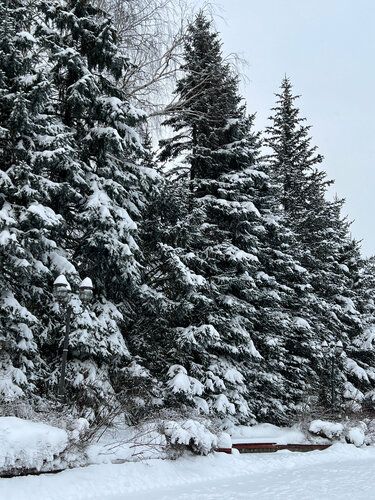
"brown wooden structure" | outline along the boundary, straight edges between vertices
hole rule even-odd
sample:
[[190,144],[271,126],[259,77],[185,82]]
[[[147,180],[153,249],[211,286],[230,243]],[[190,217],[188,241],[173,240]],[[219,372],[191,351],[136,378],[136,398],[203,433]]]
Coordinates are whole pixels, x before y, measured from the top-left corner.
[[318,450],[323,450],[328,448],[332,444],[288,444],[266,443],[235,443],[232,445],[232,449],[228,448],[219,448],[215,451],[231,454],[233,449],[237,449],[241,453],[265,453],[276,452],[280,450],[287,450],[295,452],[306,452]]

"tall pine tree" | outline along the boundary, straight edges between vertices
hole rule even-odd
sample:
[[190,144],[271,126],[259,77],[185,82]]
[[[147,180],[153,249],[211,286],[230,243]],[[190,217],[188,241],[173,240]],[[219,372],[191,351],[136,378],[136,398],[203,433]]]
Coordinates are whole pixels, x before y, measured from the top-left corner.
[[91,277],[94,283],[96,299],[91,313],[86,312],[77,318],[71,337],[71,381],[76,391],[81,388],[87,400],[105,398],[111,394],[121,369],[130,359],[124,335],[134,312],[132,308],[132,295],[139,285],[140,270],[137,225],[153,181],[152,171],[142,166],[143,147],[135,128],[143,118],[143,114],[132,108],[118,82],[127,64],[126,60],[119,52],[116,45],[116,33],[109,18],[89,1],[70,0],[62,2],[49,1],[41,2],[41,9],[44,14],[44,23],[40,24],[38,33],[49,56],[48,65],[51,80],[57,91],[56,99],[53,104],[53,112],[70,131],[77,162],[69,174],[74,193],[63,202],[66,209],[65,218],[68,222],[67,247],[78,272]]
[[[313,289],[317,300],[311,303],[313,322],[312,326],[315,333],[310,342],[310,358],[320,359],[320,370],[323,375],[328,369],[324,364],[325,357],[321,349],[322,341],[342,341],[346,349],[339,361],[339,372],[335,385],[341,396],[351,399],[349,388],[360,383],[363,366],[356,364],[352,341],[362,330],[362,323],[358,306],[358,295],[356,291],[361,263],[358,243],[352,240],[349,231],[350,224],[341,215],[343,200],[336,199],[330,202],[327,198],[327,189],[331,182],[327,180],[325,172],[317,167],[324,158],[316,152],[316,147],[311,146],[310,127],[304,124],[305,119],[300,117],[299,110],[294,104],[297,97],[292,94],[292,86],[289,79],[285,77],[282,82],[281,89],[274,112],[271,118],[272,124],[267,130],[267,143],[272,152],[269,158],[269,165],[276,183],[280,185],[280,197],[288,226],[295,236],[295,248],[294,253],[309,273],[309,282]],[[343,384],[347,385],[347,390],[343,391]]]
[[[169,354],[173,354],[172,387],[175,392],[189,392],[189,376],[200,381],[199,394],[208,404],[208,408],[225,420],[228,415],[231,420],[249,422],[255,418],[282,421],[299,400],[307,383],[307,369],[297,366],[303,355],[294,358],[294,367],[302,373],[298,380],[287,369],[289,353],[287,339],[305,329],[308,322],[293,313],[306,309],[305,292],[306,284],[305,271],[289,254],[289,237],[282,225],[274,186],[267,175],[265,166],[260,162],[260,139],[252,130],[253,117],[247,117],[238,92],[238,80],[222,57],[220,42],[209,21],[200,13],[190,28],[185,53],[184,75],[177,85],[177,99],[170,119],[166,123],[177,132],[172,138],[162,142],[162,158],[173,158],[184,153],[190,172],[190,200],[186,201],[189,211],[185,224],[183,249],[178,250],[179,259],[190,272],[192,292],[186,295],[190,299],[188,311],[179,327],[175,325],[170,336]],[[195,297],[197,307],[190,305]],[[185,380],[185,390],[180,380]]]
[[72,162],[69,158],[71,147],[69,138],[59,120],[50,115],[50,104],[53,92],[52,86],[42,67],[43,58],[34,31],[33,4],[21,0],[1,5],[0,113],[1,187],[1,220],[1,335],[4,345],[2,352],[2,382],[1,391],[7,399],[32,393],[44,377],[40,346],[54,317],[50,291],[54,262],[65,259],[59,240],[64,231],[64,221],[56,209],[56,200],[63,194],[64,188],[54,180],[52,171]]
[[147,194],[153,183],[153,173],[142,165],[144,152],[135,128],[142,117],[126,100],[117,82],[127,61],[116,50],[116,34],[106,16],[88,2],[43,1],[30,3],[21,0],[2,7],[0,119],[2,160],[1,169],[1,267],[2,291],[1,306],[2,328],[4,384],[2,390],[9,397],[22,395],[24,387],[32,391],[39,382],[39,393],[52,396],[55,391],[60,362],[62,319],[51,295],[53,279],[63,272],[75,287],[86,274],[94,280],[95,300],[89,311],[81,311],[74,295],[75,312],[71,335],[67,379],[69,397],[80,398],[85,406],[97,407],[98,403],[112,397],[121,372],[130,359],[125,337],[126,327],[134,314],[131,296],[138,286],[140,273],[137,224],[147,200]]

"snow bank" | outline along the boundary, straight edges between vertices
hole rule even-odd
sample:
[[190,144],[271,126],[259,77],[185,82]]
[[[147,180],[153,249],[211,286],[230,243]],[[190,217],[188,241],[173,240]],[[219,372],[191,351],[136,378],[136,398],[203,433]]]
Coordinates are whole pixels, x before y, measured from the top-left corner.
[[68,436],[66,431],[46,424],[33,422],[14,417],[0,417],[0,473],[13,471],[17,472],[25,469],[32,469],[41,470],[46,463],[52,464],[66,448],[68,443]]
[[233,429],[232,434],[232,439],[233,443],[255,443],[264,442],[280,444],[307,444],[316,443],[320,444],[327,443],[331,441],[338,441],[351,443],[357,446],[361,446],[364,444],[372,444],[375,440],[372,436],[375,432],[371,433],[365,422],[348,420],[343,422],[332,422],[318,419],[312,421],[305,433],[297,428],[282,428],[269,424],[260,424],[249,427],[243,426],[238,426]]
[[351,443],[358,447],[365,445],[374,444],[373,425],[373,421],[369,420],[369,426],[363,421],[353,421],[348,419],[342,423],[331,422],[327,421],[317,420],[311,422],[309,429],[311,433],[328,438],[332,440],[339,440],[342,442],[346,442]]
[[259,442],[282,444],[301,444],[309,442],[302,431],[296,428],[282,428],[271,424],[263,423],[265,424],[260,424],[249,427],[245,426],[236,426],[232,432],[232,439],[233,443],[261,443]]
[[331,439],[340,437],[344,431],[344,426],[340,423],[335,423],[327,421],[319,420],[315,420],[311,422],[309,428],[309,432]]
[[[289,478],[292,471],[302,468],[308,472],[318,465],[331,464],[337,470],[343,464],[363,463],[366,467],[375,462],[375,447],[360,448],[345,444],[336,444],[327,450],[308,453],[279,452],[271,454],[259,454],[229,455],[215,453],[207,457],[187,456],[175,461],[155,460],[117,465],[95,465],[84,468],[68,470],[55,475],[32,476],[0,480],[0,498],[8,500],[90,500],[133,500],[140,498],[180,498],[179,493],[182,488],[187,488],[191,494],[185,498],[200,498],[192,496],[197,485],[211,481],[217,482],[227,479],[234,490],[237,484],[263,477],[272,482],[277,475],[286,470]],[[241,496],[242,499],[250,496]],[[277,498],[290,498],[286,496]],[[237,478],[243,478],[240,482]]]
[[210,431],[205,424],[193,419],[179,420],[160,420],[135,427],[121,425],[107,430],[100,437],[97,443],[91,445],[87,451],[90,464],[96,464],[114,462],[136,461],[148,459],[167,458],[176,457],[188,450],[200,455],[206,455],[218,447],[220,442],[231,443],[230,436],[224,433],[217,435]]

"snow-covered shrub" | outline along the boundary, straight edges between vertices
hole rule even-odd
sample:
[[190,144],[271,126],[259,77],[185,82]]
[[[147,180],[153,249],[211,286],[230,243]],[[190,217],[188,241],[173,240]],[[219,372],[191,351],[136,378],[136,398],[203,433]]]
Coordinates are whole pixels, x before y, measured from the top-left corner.
[[372,424],[373,420],[367,419],[368,423],[357,419],[355,420],[347,418],[347,419],[340,423],[320,420],[315,420],[311,422],[309,429],[310,433],[316,435],[333,440],[338,440],[353,444],[358,447],[364,444],[372,444],[375,440],[375,424]]
[[41,422],[36,422],[11,416],[7,417],[0,417],[0,475],[15,475],[38,471],[49,471],[62,469],[87,464],[87,455],[86,451],[88,443],[85,438],[89,425],[85,419],[79,419],[68,421],[64,429]]
[[375,444],[375,419],[371,418],[364,418],[363,422],[366,424],[367,429],[365,437],[365,443],[366,445]]
[[230,435],[226,432],[221,432],[218,436],[218,442],[217,447],[220,448],[228,449],[232,449],[232,439]]
[[327,439],[339,438],[343,435],[344,431],[344,426],[340,423],[335,423],[327,421],[319,420],[315,420],[310,423],[309,429],[309,433],[315,434],[319,436],[329,438]]
[[231,439],[229,435],[218,430],[217,432],[210,426],[209,421],[188,418],[184,419],[173,412],[167,415],[156,417],[135,426],[130,426],[119,419],[110,427],[104,428],[97,428],[87,452],[89,463],[97,463],[135,461],[147,459],[162,458],[176,459],[186,451],[202,455],[206,455],[219,447],[231,448]]
[[189,419],[182,421],[166,421],[162,423],[161,427],[172,450],[178,453],[187,449],[197,454],[206,455],[218,447],[218,436],[209,430],[207,426],[196,420]]
[[347,442],[351,443],[358,447],[363,445],[365,440],[365,431],[367,430],[367,426],[364,424],[363,426],[359,425],[355,427],[352,427],[346,430],[345,435]]
[[72,467],[84,465],[88,464],[88,447],[89,447],[93,436],[92,435],[89,423],[85,418],[77,418],[79,419],[74,419],[68,422],[65,429],[68,436],[68,443],[65,449],[61,455],[61,462],[67,467]]
[[61,463],[60,456],[67,447],[68,443],[68,435],[65,430],[43,424],[20,419],[16,417],[2,417],[0,420],[0,474],[16,474],[31,470],[52,470],[62,468]]
[[111,427],[104,429],[98,429],[94,439],[87,450],[89,463],[119,463],[127,461],[138,461],[148,459],[167,458],[167,440],[165,435],[161,432],[159,422],[157,421],[149,422],[134,426],[129,426],[118,420]]
[[0,417],[6,417],[11,416],[31,420],[35,417],[35,409],[39,409],[37,404],[34,401],[23,398],[18,399],[13,401],[1,401],[0,408]]

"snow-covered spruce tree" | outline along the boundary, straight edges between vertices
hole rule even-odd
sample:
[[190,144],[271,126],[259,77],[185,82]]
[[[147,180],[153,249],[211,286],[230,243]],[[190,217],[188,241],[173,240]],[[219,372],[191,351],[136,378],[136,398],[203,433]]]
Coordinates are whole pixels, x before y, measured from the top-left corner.
[[309,272],[300,263],[294,254],[295,235],[285,227],[284,215],[280,209],[279,189],[269,175],[267,164],[262,163],[257,167],[264,175],[262,182],[251,185],[248,178],[246,191],[252,195],[252,199],[260,214],[258,244],[259,268],[254,277],[258,293],[250,295],[249,302],[254,306],[255,316],[253,339],[262,358],[260,363],[251,370],[248,385],[253,395],[253,404],[258,419],[278,423],[286,423],[300,411],[306,400],[315,390],[319,369],[319,362],[314,357],[313,307],[318,302],[310,284]]
[[[212,30],[210,22],[201,11],[190,27],[185,47],[185,62],[182,68],[184,75],[178,82],[176,91],[177,99],[171,118],[165,122],[177,132],[172,138],[163,142],[162,158],[173,158],[185,153],[190,173],[188,204],[190,214],[185,223],[183,247],[168,256],[181,273],[185,283],[190,289],[185,295],[183,314],[175,315],[177,322],[166,336],[170,354],[169,384],[171,397],[194,401],[203,411],[215,413],[223,419],[228,415],[234,419],[243,420],[251,416],[246,398],[245,361],[254,356],[259,356],[250,338],[251,321],[243,290],[252,281],[247,270],[256,265],[256,256],[249,252],[239,252],[232,244],[229,224],[237,225],[252,219],[256,211],[252,203],[225,200],[225,183],[218,178],[236,169],[236,156],[241,155],[246,159],[241,166],[242,169],[251,164],[257,139],[248,133],[251,121],[246,118],[237,89],[237,79],[223,59],[218,34]],[[226,297],[232,287],[236,291],[231,299]],[[217,191],[220,187],[224,190],[219,197]],[[232,221],[228,212],[236,214]]]
[[[47,72],[56,93],[51,101],[50,114],[61,119],[63,125],[69,132],[72,148],[70,158],[75,160],[72,168],[54,172],[54,182],[68,181],[71,188],[59,201],[59,210],[63,213],[66,224],[66,250],[75,268],[64,270],[77,283],[77,274],[90,276],[94,283],[96,299],[89,310],[75,317],[70,340],[70,360],[68,364],[68,383],[71,395],[80,395],[80,403],[93,407],[101,400],[110,398],[121,369],[130,356],[123,336],[134,312],[131,308],[131,296],[139,284],[139,274],[137,234],[137,223],[146,200],[146,193],[152,185],[151,171],[138,164],[142,149],[135,127],[142,117],[127,101],[117,83],[127,62],[118,52],[116,46],[116,34],[107,16],[88,1],[46,1],[39,2],[41,20],[36,33],[47,57]],[[49,357],[49,363],[60,365],[55,346],[61,342],[61,331],[56,330],[46,340],[44,348]]]
[[238,83],[229,66],[223,61],[220,42],[209,21],[200,13],[190,28],[185,53],[184,75],[177,85],[177,99],[172,116],[166,123],[177,132],[171,139],[163,141],[162,158],[173,158],[184,153],[190,170],[189,190],[184,201],[190,214],[180,226],[179,248],[167,247],[167,257],[182,276],[172,278],[165,268],[156,270],[166,296],[181,307],[182,303],[171,291],[184,294],[185,308],[174,308],[173,323],[167,322],[160,339],[167,347],[170,367],[168,373],[171,396],[216,414],[223,420],[250,421],[255,418],[282,421],[297,402],[307,382],[309,367],[297,367],[297,357],[291,361],[301,375],[298,379],[287,370],[287,340],[308,324],[307,320],[292,315],[294,310],[302,311],[301,299],[305,294],[306,283],[305,272],[288,253],[288,235],[283,228],[277,209],[273,187],[259,160],[259,137],[251,131],[253,117],[247,117],[238,92]]
[[374,347],[374,312],[375,268],[375,261],[374,256],[363,260],[360,273],[360,278],[356,288],[360,297],[359,306],[363,323],[363,330],[353,340],[353,348],[356,352],[353,356],[357,362],[357,366],[352,364],[352,375],[357,377],[356,383],[354,384],[357,390],[348,387],[349,391],[352,389],[352,396],[355,401],[354,406],[362,407],[366,410],[373,410],[375,400],[374,379],[374,371],[375,361],[374,356],[375,352]]
[[[45,65],[48,54],[43,49],[43,39],[35,22],[38,4],[22,0],[3,7],[2,18],[2,89],[1,93],[2,207],[2,277],[4,281],[2,288],[2,307],[4,307],[3,336],[6,347],[3,351],[4,359],[3,393],[9,398],[32,393],[37,396],[46,396],[51,388],[54,393],[57,380],[54,362],[60,363],[60,352],[58,348],[62,340],[62,330],[57,308],[51,297],[53,278],[62,272],[69,273],[74,280],[78,281],[78,273],[72,262],[72,252],[68,244],[72,207],[82,202],[82,196],[77,189],[77,183],[85,188],[71,131],[63,123],[52,106],[57,92]],[[12,384],[12,380],[27,390],[23,392]],[[27,371],[30,384],[24,377]]]
[[[176,357],[176,350],[175,338],[181,334],[184,327],[188,327],[207,309],[207,297],[205,293],[205,281],[203,277],[194,273],[189,266],[192,254],[187,251],[184,245],[187,228],[184,222],[187,210],[186,192],[183,186],[171,184],[160,179],[161,187],[160,191],[151,202],[142,225],[142,249],[144,257],[143,282],[138,298],[139,317],[135,323],[130,340],[131,350],[141,356],[153,377],[159,381],[150,393],[151,399],[148,403],[161,410],[198,406],[208,410],[207,403],[200,396],[202,392],[202,385],[197,378],[187,374],[185,368],[176,362],[181,362],[180,356]],[[204,364],[208,364],[209,355],[203,350],[210,338],[209,331],[206,336],[204,326],[196,351],[197,370]],[[172,385],[176,374],[182,385],[178,389],[178,384]],[[150,407],[146,403],[145,410]]]
[[345,398],[351,399],[357,384],[361,382],[361,368],[353,358],[355,354],[352,344],[354,338],[360,334],[362,327],[360,314],[358,310],[358,296],[356,291],[361,261],[358,243],[352,240],[349,231],[350,224],[341,215],[343,200],[329,201],[326,197],[327,187],[332,182],[327,180],[325,172],[317,168],[324,158],[316,152],[316,147],[311,146],[310,127],[305,125],[294,102],[297,97],[292,95],[292,85],[286,76],[282,82],[281,89],[274,112],[271,126],[267,128],[267,145],[273,150],[268,160],[275,180],[279,184],[281,191],[280,197],[288,226],[295,235],[294,253],[309,273],[309,281],[318,300],[310,304],[313,321],[312,327],[315,332],[315,353],[311,351],[315,359],[321,359],[321,371],[323,375],[328,370],[328,366],[324,366],[324,356],[321,351],[321,341],[342,340],[347,351],[339,361],[340,371],[337,382],[338,389],[346,382]]
[[1,343],[0,394],[5,400],[33,393],[44,377],[46,367],[41,358],[40,341],[46,335],[47,325],[53,324],[50,289],[53,265],[56,260],[65,259],[55,240],[60,238],[64,227],[63,219],[56,211],[56,201],[63,196],[64,187],[54,182],[52,176],[52,168],[58,169],[69,163],[70,143],[58,121],[48,114],[52,90],[41,64],[42,59],[37,41],[34,36],[33,7],[31,2],[20,0],[13,2],[3,2],[0,7],[0,245],[1,296],[0,301],[0,335]]
[[[177,83],[175,92],[178,98],[177,102],[168,109],[172,117],[163,123],[171,127],[176,133],[173,138],[161,141],[163,149],[161,158],[175,158],[182,153],[188,153],[186,160],[190,166],[190,180],[209,178],[225,171],[224,166],[219,167],[226,152],[220,150],[220,143],[226,140],[225,136],[230,134],[231,122],[227,123],[227,119],[235,121],[243,114],[243,107],[239,106],[241,99],[237,90],[238,83],[237,78],[233,76],[230,66],[223,59],[221,51],[221,43],[217,33],[211,30],[211,23],[201,11],[189,28],[187,40],[185,44],[185,62],[181,68],[185,75]],[[191,182],[191,189],[195,191],[200,188],[201,181]]]

